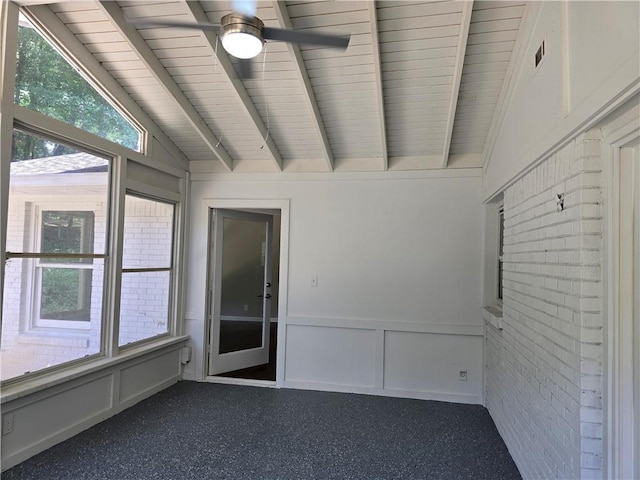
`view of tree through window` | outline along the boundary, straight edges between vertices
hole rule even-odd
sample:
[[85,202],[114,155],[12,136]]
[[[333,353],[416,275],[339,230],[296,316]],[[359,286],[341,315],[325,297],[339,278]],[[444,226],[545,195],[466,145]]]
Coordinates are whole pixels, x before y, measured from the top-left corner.
[[[137,151],[140,149],[140,132],[62,57],[21,14],[18,35],[16,66],[16,83],[14,103],[23,107],[36,111]],[[69,153],[64,145],[58,145],[59,151],[50,152],[42,141],[35,137],[14,138],[14,160],[29,159]]]

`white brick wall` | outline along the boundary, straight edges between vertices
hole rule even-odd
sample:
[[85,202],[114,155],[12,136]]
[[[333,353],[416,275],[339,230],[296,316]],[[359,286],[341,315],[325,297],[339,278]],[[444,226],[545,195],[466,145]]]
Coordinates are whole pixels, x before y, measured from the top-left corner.
[[[100,348],[104,270],[104,263],[99,260],[94,261],[91,302],[91,319],[87,332],[71,332],[66,329],[49,329],[45,331],[32,328],[31,309],[31,294],[33,286],[33,260],[11,259],[6,265],[3,297],[2,342],[0,353],[1,378],[4,379],[98,353]],[[168,327],[167,323],[169,292],[169,274],[163,273],[139,274],[136,282],[123,282],[126,289],[122,296],[132,295],[131,300],[123,298],[120,337],[121,345],[166,332]],[[168,266],[171,258],[172,207],[164,204],[150,205],[150,201],[129,197],[124,228],[138,232],[129,240],[125,258],[130,266]],[[7,250],[11,252],[24,252],[33,251],[34,237],[33,203],[28,195],[11,195],[9,204]],[[94,252],[104,252],[106,225],[106,204],[83,197],[81,203],[94,211]],[[61,205],[52,196],[50,206],[45,202],[38,202],[40,209],[57,208]],[[65,188],[65,195],[72,193],[70,188]]]
[[[503,331],[486,324],[486,404],[524,478],[602,478],[602,378],[603,342],[601,256],[602,234],[601,207],[601,158],[599,130],[593,130],[579,136],[504,192],[505,232],[504,260]],[[564,211],[558,212],[557,194],[564,194]]]
[[[123,255],[123,268],[145,268],[166,267],[171,265],[173,222],[173,206],[164,203],[128,196],[125,205],[125,229]],[[121,294],[119,344],[123,345],[163,333],[168,332],[168,324],[170,277],[169,272],[147,272],[143,273],[123,273]]]

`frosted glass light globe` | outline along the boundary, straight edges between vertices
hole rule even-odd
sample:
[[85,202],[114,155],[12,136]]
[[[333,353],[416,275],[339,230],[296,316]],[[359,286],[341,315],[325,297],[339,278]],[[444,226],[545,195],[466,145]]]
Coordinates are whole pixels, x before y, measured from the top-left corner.
[[263,43],[261,39],[251,34],[242,32],[232,32],[225,34],[222,38],[222,45],[228,53],[237,58],[244,59],[249,59],[258,55],[261,51],[263,47]]

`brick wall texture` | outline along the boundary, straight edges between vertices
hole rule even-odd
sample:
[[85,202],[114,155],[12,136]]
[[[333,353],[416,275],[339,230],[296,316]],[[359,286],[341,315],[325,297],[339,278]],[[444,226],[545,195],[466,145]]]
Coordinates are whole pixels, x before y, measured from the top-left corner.
[[[524,478],[602,478],[603,428],[602,392],[603,350],[602,284],[601,275],[602,239],[601,139],[599,129],[582,134],[519,180],[504,192],[504,251],[503,330],[486,325],[486,404]],[[562,196],[563,207],[559,206],[558,194]]]
[[[104,260],[93,261],[90,319],[85,328],[42,327],[37,324],[35,304],[37,300],[38,278],[36,261],[32,259],[12,259],[6,264],[3,300],[2,334],[0,354],[0,376],[3,380],[99,353],[101,348]],[[119,345],[123,345],[164,333],[168,331],[170,271],[123,273],[121,299]],[[173,224],[173,206],[128,195],[126,204],[125,223],[124,268],[169,267],[171,263]],[[11,252],[33,252],[37,234],[34,212],[38,209],[74,209],[94,211],[94,253],[105,252],[106,228],[106,204],[98,198],[80,197],[76,203],[82,207],[73,207],[68,202],[63,205],[54,197],[33,202],[29,195],[16,194],[10,197],[7,238],[7,250]]]

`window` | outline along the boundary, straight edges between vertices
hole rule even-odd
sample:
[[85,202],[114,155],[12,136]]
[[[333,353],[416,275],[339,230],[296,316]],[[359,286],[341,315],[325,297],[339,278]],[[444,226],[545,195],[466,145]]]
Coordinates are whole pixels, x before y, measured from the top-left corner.
[[36,311],[35,326],[70,327],[88,328],[91,317],[91,297],[93,270],[93,259],[89,257],[81,257],[80,254],[93,254],[94,240],[94,221],[95,215],[93,211],[41,211],[39,220],[40,234],[40,252],[45,256],[36,260],[35,285]]
[[[175,287],[173,251],[173,234],[182,198],[182,174],[159,169],[126,158],[121,149],[100,141],[99,136],[134,150],[140,150],[141,132],[104,92],[99,92],[85,74],[70,64],[66,50],[43,36],[22,14],[18,29],[7,29],[17,37],[7,43],[8,55],[13,56],[12,46],[16,45],[16,75],[4,78],[5,91],[15,91],[13,107],[14,130],[0,134],[4,147],[11,141],[11,158],[3,160],[2,177],[8,176],[8,189],[2,189],[3,205],[7,210],[0,228],[7,241],[1,247],[6,255],[0,292],[2,304],[0,343],[0,380],[3,386],[9,383],[47,382],[51,374],[62,375],[78,365],[92,367],[105,356],[118,356],[118,347],[164,336],[174,332]],[[123,194],[127,185],[150,190],[158,199]],[[122,298],[122,309],[105,307],[114,296]],[[124,201],[126,208],[110,210],[110,198]],[[59,132],[60,123],[52,118],[84,130],[69,129]],[[124,239],[124,264],[122,244],[109,245],[109,238]],[[117,175],[114,188],[110,189],[112,175]],[[31,115],[23,109],[36,111],[43,115]]]
[[[14,104],[36,111],[137,151],[141,150],[141,131],[94,86],[86,80],[86,76],[59,53],[50,41],[43,36],[25,16],[21,14],[18,35],[16,62],[16,84],[14,96]],[[61,145],[59,153],[68,153],[65,146]]]
[[122,346],[164,334],[169,333],[172,283],[174,214],[174,204],[127,194],[125,204],[125,220],[124,225],[122,278],[119,331],[119,345]]
[[484,249],[485,260],[484,265],[484,280],[483,297],[484,315],[496,328],[500,328],[502,313],[504,263],[504,210],[501,196],[486,205]]
[[66,144],[62,144],[49,137],[14,130],[10,168],[6,250],[8,259],[5,268],[0,365],[0,380],[5,380],[102,353],[104,270],[107,248],[109,160]]
[[505,207],[501,206],[498,211],[498,255],[497,260],[498,265],[497,272],[498,270],[497,287],[497,299],[501,304],[503,297],[503,260],[504,238],[504,208]]

